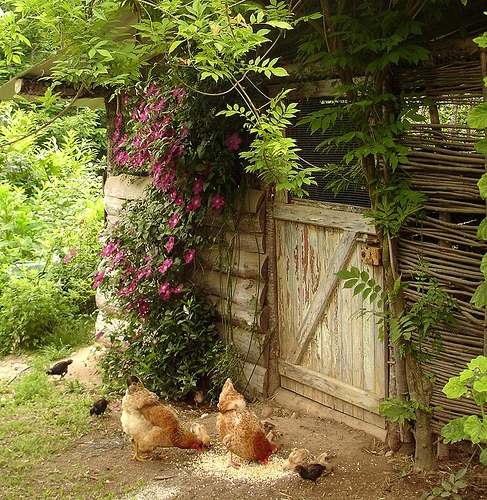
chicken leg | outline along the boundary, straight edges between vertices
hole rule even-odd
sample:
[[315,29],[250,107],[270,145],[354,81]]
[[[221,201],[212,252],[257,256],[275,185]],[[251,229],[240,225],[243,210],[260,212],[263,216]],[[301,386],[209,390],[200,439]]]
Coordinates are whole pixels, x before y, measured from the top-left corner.
[[240,464],[234,461],[232,456],[232,452],[229,452],[229,458],[227,464],[227,469],[228,467],[232,467],[236,468],[240,467]]
[[148,460],[145,458],[140,456],[138,452],[138,445],[137,441],[134,440],[134,452],[133,459],[142,462]]

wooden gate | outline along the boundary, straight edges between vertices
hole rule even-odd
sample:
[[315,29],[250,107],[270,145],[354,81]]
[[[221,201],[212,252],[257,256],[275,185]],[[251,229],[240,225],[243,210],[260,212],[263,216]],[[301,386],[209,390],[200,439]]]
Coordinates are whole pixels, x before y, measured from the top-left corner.
[[335,274],[339,269],[349,269],[354,266],[366,271],[382,285],[382,266],[367,266],[362,260],[362,252],[366,245],[367,235],[375,235],[374,228],[367,223],[362,214],[332,209],[314,202],[313,203],[275,203],[279,339],[280,350],[278,363],[282,389],[286,392],[285,398],[298,398],[301,402],[308,401],[324,415],[332,409],[340,413],[343,421],[364,428],[377,430],[376,434],[383,435],[384,419],[379,416],[376,408],[381,398],[387,397],[387,347],[379,338],[379,329],[372,314],[361,314],[361,310],[369,304],[363,302],[360,295],[354,297],[351,289],[345,289]]

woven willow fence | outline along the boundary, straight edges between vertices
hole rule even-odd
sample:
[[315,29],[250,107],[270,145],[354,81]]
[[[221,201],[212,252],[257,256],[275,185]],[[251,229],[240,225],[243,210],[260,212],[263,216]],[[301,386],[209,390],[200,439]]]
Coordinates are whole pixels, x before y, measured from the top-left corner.
[[414,282],[414,271],[420,263],[427,263],[429,275],[437,278],[442,288],[457,298],[463,312],[453,332],[446,328],[441,330],[444,348],[440,355],[435,355],[426,368],[435,375],[435,388],[432,404],[443,407],[434,413],[434,426],[437,431],[453,417],[477,412],[477,407],[468,400],[448,400],[441,390],[450,377],[458,374],[472,358],[484,353],[487,339],[485,317],[485,310],[473,307],[469,302],[476,288],[483,278],[479,268],[482,257],[487,251],[487,243],[476,239],[477,226],[486,215],[485,202],[480,198],[477,182],[485,171],[485,157],[475,152],[474,145],[479,138],[478,133],[466,127],[438,125],[416,126],[403,142],[412,149],[406,171],[410,177],[412,188],[425,194],[428,198],[425,207],[427,219],[412,221],[402,232],[398,241],[398,265],[405,281],[411,281],[405,297],[409,305],[417,299],[417,292]]

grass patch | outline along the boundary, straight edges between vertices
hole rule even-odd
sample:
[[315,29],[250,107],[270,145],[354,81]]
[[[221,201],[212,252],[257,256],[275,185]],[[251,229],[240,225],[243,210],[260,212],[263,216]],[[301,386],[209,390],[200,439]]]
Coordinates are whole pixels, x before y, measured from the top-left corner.
[[[102,499],[109,500],[115,498],[113,492],[106,491],[103,484],[105,478],[89,483],[85,481],[78,481],[82,472],[79,466],[73,464],[73,470],[66,468],[59,470],[55,468],[56,459],[65,452],[75,447],[80,437],[89,433],[93,429],[88,410],[93,400],[93,395],[90,389],[77,379],[60,381],[45,374],[44,370],[51,360],[59,357],[59,351],[54,351],[33,357],[29,369],[7,386],[8,379],[0,380],[0,468],[5,472],[0,475],[0,488],[2,500],[18,500],[18,498],[32,498],[50,500],[61,498],[66,499]],[[104,425],[100,420],[99,427]]]

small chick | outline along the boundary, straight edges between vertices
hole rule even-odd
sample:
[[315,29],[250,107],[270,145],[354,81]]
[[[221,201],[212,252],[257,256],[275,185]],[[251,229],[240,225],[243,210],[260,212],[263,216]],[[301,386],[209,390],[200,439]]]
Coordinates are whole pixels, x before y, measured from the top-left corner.
[[102,398],[94,402],[90,409],[90,415],[102,415],[105,411],[107,407],[108,403],[108,401],[104,398]]
[[54,364],[51,368],[46,371],[46,374],[51,375],[60,375],[60,381],[67,373],[68,369],[68,365],[70,365],[73,361],[72,359],[68,359],[66,360],[60,361]]
[[326,472],[325,476],[329,474],[333,471],[331,470],[328,471],[326,465],[324,464],[314,462],[306,465],[296,465],[294,470],[299,473],[300,477],[305,480],[309,480],[314,482],[316,484],[317,479],[321,476]]
[[330,458],[334,458],[337,456],[336,453],[330,452],[324,452],[322,453],[313,461],[322,464],[326,464]]
[[264,427],[266,433],[268,433],[273,430],[275,429],[275,425],[273,422],[266,420],[262,420],[262,423]]
[[280,452],[282,448],[282,444],[284,433],[275,428],[271,430],[266,434],[266,436],[267,440],[272,444],[270,445],[275,445],[275,448],[273,452],[274,453]]
[[205,396],[203,391],[201,390],[197,390],[194,395],[194,402],[197,409],[205,400]]
[[300,449],[293,450],[283,464],[283,470],[294,470],[297,465],[301,465],[305,463],[308,458],[309,454],[308,450],[302,448]]
[[197,423],[193,423],[190,428],[190,431],[199,438],[203,442],[206,447],[209,447],[211,443],[210,437],[209,436],[204,425],[202,424]]

